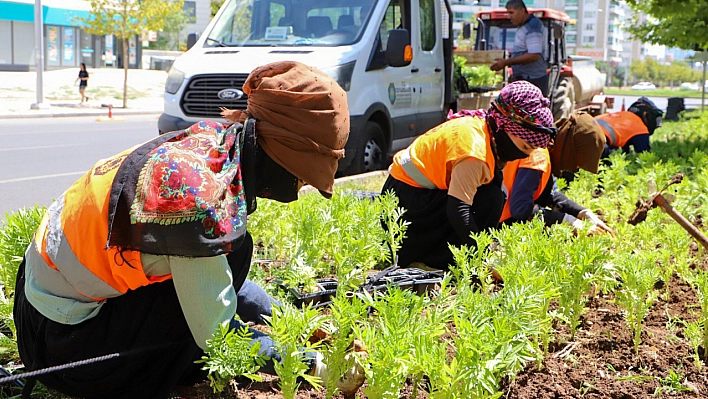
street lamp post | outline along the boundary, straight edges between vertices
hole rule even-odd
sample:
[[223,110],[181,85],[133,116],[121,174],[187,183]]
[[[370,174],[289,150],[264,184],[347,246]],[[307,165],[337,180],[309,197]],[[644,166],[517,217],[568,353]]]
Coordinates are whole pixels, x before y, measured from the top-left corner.
[[41,0],[35,0],[34,14],[35,26],[35,53],[36,75],[36,103],[32,104],[31,109],[43,109],[50,108],[48,104],[44,103],[43,88],[44,53],[43,26],[43,14]]

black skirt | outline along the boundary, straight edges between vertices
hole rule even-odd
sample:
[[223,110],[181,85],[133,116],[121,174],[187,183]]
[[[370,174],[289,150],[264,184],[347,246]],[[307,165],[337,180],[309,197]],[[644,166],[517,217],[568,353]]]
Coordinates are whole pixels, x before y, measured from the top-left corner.
[[[17,329],[19,354],[28,371],[45,368],[116,353],[122,354],[118,357],[38,376],[38,380],[47,386],[68,395],[86,398],[166,398],[177,384],[192,384],[206,378],[207,372],[201,370],[202,365],[193,363],[205,354],[195,342],[181,309],[172,280],[148,285],[115,298],[108,299],[96,316],[76,325],[66,325],[47,319],[30,304],[25,295],[25,262],[23,261],[18,270],[13,314]],[[249,270],[252,250],[252,239],[249,233],[241,249],[226,255],[234,275],[234,287],[238,292]]]
[[[383,187],[382,193],[392,190],[399,199],[399,205],[407,210],[402,217],[405,221],[410,222],[406,230],[405,236],[398,254],[398,266],[406,267],[415,262],[420,262],[430,267],[443,270],[449,270],[448,265],[453,264],[453,257],[448,245],[461,246],[464,241],[457,233],[450,222],[447,215],[447,208],[448,194],[447,190],[434,190],[414,187],[389,176]],[[470,214],[481,231],[497,226],[499,221],[506,197],[496,181],[479,187],[470,207]]]

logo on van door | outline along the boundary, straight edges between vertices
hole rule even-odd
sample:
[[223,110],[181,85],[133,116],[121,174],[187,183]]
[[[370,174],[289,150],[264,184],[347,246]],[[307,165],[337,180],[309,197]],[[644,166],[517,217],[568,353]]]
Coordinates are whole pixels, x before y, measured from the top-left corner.
[[391,82],[388,88],[388,94],[389,100],[391,104],[394,104],[396,99],[396,89],[394,84],[392,83]]
[[244,93],[240,90],[232,88],[228,88],[230,89],[224,89],[218,92],[217,96],[221,99],[224,100],[237,100],[243,97]]

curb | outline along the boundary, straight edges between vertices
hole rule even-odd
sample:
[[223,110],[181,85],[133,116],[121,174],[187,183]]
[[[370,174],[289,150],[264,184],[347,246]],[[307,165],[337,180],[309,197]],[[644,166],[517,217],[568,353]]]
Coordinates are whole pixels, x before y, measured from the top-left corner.
[[[366,179],[372,177],[384,176],[388,176],[388,170],[378,170],[356,175],[347,176],[335,179],[334,186],[349,182],[353,182]],[[315,192],[318,192],[318,190],[312,186],[308,186],[301,188],[298,194],[307,194]]]

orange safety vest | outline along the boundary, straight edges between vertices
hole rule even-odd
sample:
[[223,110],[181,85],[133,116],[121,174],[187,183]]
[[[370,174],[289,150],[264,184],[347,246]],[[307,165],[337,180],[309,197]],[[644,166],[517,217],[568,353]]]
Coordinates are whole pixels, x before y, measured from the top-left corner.
[[486,163],[490,171],[490,180],[483,183],[489,183],[494,176],[495,159],[491,149],[490,135],[485,120],[474,117],[463,117],[450,120],[430,130],[413,141],[409,147],[396,153],[388,172],[392,177],[414,187],[445,190],[449,188],[451,172],[454,165],[461,160],[472,157],[480,160]]
[[[35,251],[40,256],[27,256],[31,261],[28,266],[32,268],[32,272],[49,292],[66,292],[67,283],[77,291],[76,299],[87,298],[98,301],[117,296],[146,285],[170,279],[172,275],[156,276],[145,276],[139,251],[121,250],[115,247],[107,248],[109,202],[112,183],[118,169],[124,160],[135,148],[132,148],[110,158],[98,161],[83,177],[78,180],[58,199],[54,202],[45,215],[36,233],[29,251]],[[61,277],[57,276],[51,269],[60,273]]]
[[508,199],[511,198],[514,182],[519,168],[523,168],[537,170],[543,172],[540,185],[533,194],[534,201],[538,199],[545,189],[549,180],[551,173],[550,155],[546,148],[537,148],[526,158],[507,162],[503,170],[504,181],[504,185],[508,193],[508,198],[505,204],[500,219],[500,223],[511,218],[510,203]]
[[607,144],[613,148],[619,148],[624,147],[629,140],[636,135],[645,134],[649,134],[648,129],[640,117],[629,111],[618,112],[601,115],[594,117],[602,129],[607,139]]

